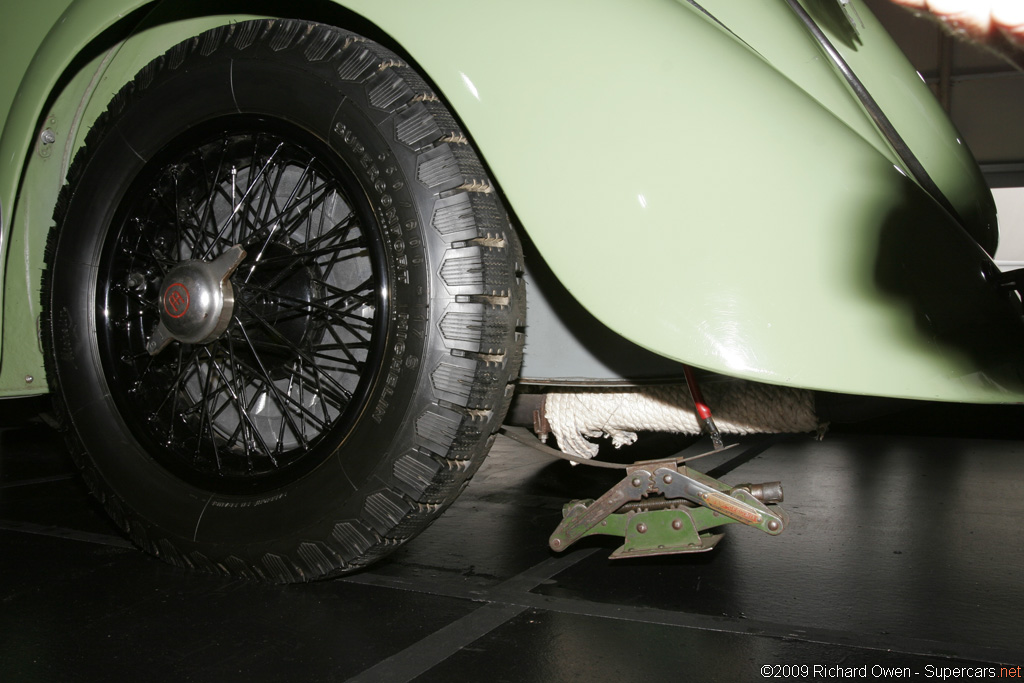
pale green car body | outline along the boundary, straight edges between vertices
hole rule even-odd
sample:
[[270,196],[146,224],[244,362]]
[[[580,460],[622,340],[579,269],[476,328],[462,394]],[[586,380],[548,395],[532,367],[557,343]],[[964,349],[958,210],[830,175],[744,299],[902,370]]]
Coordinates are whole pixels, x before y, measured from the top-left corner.
[[[995,209],[977,166],[920,78],[859,0],[854,3],[862,23],[849,24],[835,0],[804,0],[807,7],[941,189],[959,220],[920,187],[806,29],[781,0],[703,0],[700,10],[684,0],[466,2],[462,0],[350,0],[288,3],[146,2],[139,0],[37,0],[29,10],[8,2],[0,26],[0,111],[6,114],[0,146],[0,206],[2,210],[3,318],[0,397],[34,394],[47,390],[37,332],[44,247],[57,195],[76,149],[113,95],[145,65],[172,46],[215,25],[276,14],[380,31],[373,36],[410,57],[456,112],[489,167],[517,221],[565,287],[587,310],[616,333],[662,356],[726,375],[782,385],[857,394],[983,403],[1024,401],[1016,313],[1000,297],[989,255],[995,248]],[[528,336],[527,354],[544,340]]]

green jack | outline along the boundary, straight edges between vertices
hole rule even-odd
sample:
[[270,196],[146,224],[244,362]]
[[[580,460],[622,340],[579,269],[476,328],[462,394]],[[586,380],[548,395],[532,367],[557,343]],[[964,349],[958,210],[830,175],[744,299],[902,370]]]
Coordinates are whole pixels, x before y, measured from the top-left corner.
[[723,535],[708,531],[730,523],[743,523],[775,536],[783,532],[788,522],[787,514],[774,504],[784,500],[780,482],[731,487],[707,475],[669,460],[638,463],[628,468],[624,479],[597,500],[573,500],[563,507],[563,520],[549,539],[549,546],[557,552],[563,551],[578,540],[590,535],[608,535],[624,537],[625,543],[610,555],[612,559],[658,555],[703,552],[711,550]]

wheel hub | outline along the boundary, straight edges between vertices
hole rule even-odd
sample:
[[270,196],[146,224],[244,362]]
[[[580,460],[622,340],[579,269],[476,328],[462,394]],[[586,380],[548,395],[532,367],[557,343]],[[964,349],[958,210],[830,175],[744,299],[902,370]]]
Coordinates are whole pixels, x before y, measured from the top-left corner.
[[235,245],[213,261],[190,260],[181,263],[168,272],[161,285],[160,308],[160,321],[147,345],[147,351],[155,356],[173,340],[191,344],[205,343],[217,338],[227,329],[233,314],[235,295],[229,278],[247,254],[240,245]]
[[247,260],[241,267],[237,294],[243,308],[237,313],[242,323],[248,323],[254,318],[260,318],[273,323],[275,334],[270,336],[260,325],[248,325],[250,339],[257,344],[283,338],[294,347],[302,346],[304,342],[313,332],[313,320],[310,305],[322,294],[314,283],[323,277],[314,263],[303,264],[301,255],[284,243],[270,243],[261,249],[258,259]]

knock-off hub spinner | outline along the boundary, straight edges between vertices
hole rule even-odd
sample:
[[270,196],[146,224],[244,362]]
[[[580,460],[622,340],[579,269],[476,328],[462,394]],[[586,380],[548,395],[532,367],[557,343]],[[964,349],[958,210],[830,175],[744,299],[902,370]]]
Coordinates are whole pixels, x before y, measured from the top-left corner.
[[168,272],[161,286],[160,305],[160,320],[147,344],[149,355],[156,355],[173,340],[191,344],[205,343],[217,338],[227,329],[233,313],[234,291],[230,281],[231,276],[247,255],[241,245],[235,245],[212,261],[191,260],[180,263]]

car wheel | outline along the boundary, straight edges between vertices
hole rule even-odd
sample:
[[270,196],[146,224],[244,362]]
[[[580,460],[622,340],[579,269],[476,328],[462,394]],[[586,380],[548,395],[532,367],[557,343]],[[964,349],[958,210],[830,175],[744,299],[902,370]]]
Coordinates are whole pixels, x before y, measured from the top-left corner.
[[312,580],[364,567],[422,530],[456,497],[485,456],[508,406],[521,355],[525,307],[519,243],[482,164],[442,102],[402,59],[372,41],[335,28],[295,21],[264,20],[219,27],[181,44],[147,66],[118,94],[89,134],[61,193],[47,251],[43,290],[47,370],[56,411],[86,482],[118,524],[141,547],[179,566],[280,582]]

